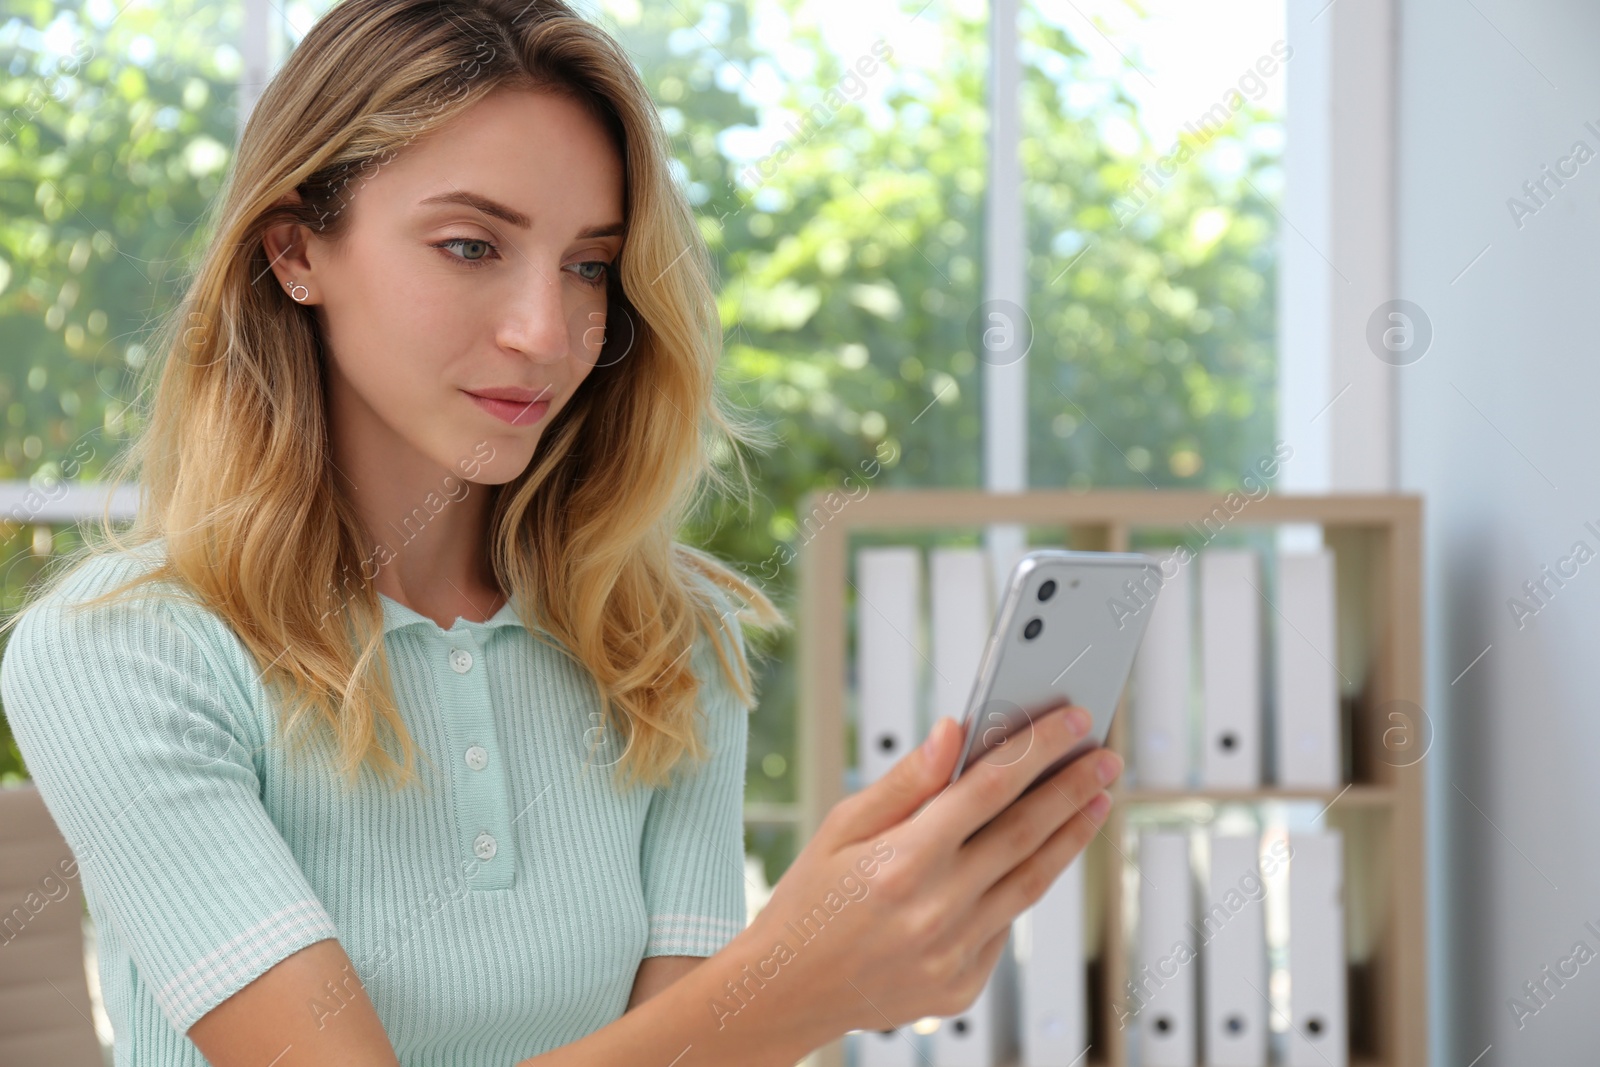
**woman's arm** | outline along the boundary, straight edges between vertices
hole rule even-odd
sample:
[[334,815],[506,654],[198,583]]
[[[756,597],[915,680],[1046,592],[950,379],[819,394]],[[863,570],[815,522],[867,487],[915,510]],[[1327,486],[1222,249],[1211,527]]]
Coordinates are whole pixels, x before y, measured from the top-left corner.
[[349,1067],[398,1067],[398,1060],[377,1014],[340,942],[331,938],[314,943],[286,957],[196,1021],[186,1033],[214,1067],[293,1067],[335,1063]]
[[[341,944],[328,938],[288,956],[197,1021],[187,1034],[213,1067],[319,1067],[328,1063],[349,1067],[399,1067],[396,1054]],[[703,1023],[712,1018],[704,1007],[722,981],[738,978],[736,960],[755,957],[736,939],[713,958],[658,956],[642,960],[624,1020],[636,1020],[638,1007],[648,1002],[653,1012],[639,1024],[623,1028],[620,1020],[575,1044],[526,1062],[539,1065],[612,1063],[612,1050],[657,1051],[681,1037],[684,1044],[662,1060],[664,1067],[679,1050],[698,1041],[715,1059],[685,1056],[677,1067],[693,1062],[728,1064],[793,1064],[811,1050],[807,1042],[824,1043],[807,1032],[783,1042],[759,1012],[741,1012],[744,1021],[726,1031]],[[690,985],[687,980],[698,975],[706,979]],[[318,1002],[335,1010],[314,1010]],[[801,1050],[784,1060],[793,1047]]]
[[[391,1044],[339,941],[327,938],[289,956],[202,1017],[187,1034],[211,1063],[219,1067],[243,1064],[260,1067],[265,1053],[274,1067],[330,1062],[362,1067],[390,1067],[397,1063]],[[641,961],[626,1010],[631,1010],[688,975],[705,958],[686,956],[653,956]]]
[[638,968],[626,1010],[631,1010],[685,976],[697,965],[703,962],[706,957],[673,955],[650,956],[642,960]]

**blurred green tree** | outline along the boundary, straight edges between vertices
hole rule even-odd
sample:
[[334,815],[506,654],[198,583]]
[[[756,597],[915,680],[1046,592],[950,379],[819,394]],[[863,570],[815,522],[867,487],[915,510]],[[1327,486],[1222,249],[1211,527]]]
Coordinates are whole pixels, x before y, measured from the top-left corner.
[[[0,206],[0,402],[6,425],[0,448],[0,479],[33,482],[34,496],[0,521],[0,594],[11,607],[53,554],[73,550],[79,541],[72,527],[28,523],[71,482],[93,482],[138,428],[133,381],[155,323],[179,297],[188,260],[204,238],[199,225],[219,188],[232,152],[240,58],[231,44],[239,34],[237,5],[177,0],[157,8],[76,0],[3,0],[0,11]],[[26,773],[10,731],[0,719],[0,783]]]
[[[758,169],[715,148],[728,129],[752,62],[744,8],[721,4],[649,6],[615,26],[657,93],[722,272],[727,381],[734,395],[773,424],[783,447],[758,458],[761,494],[756,500],[715,500],[691,530],[692,537],[745,568],[792,611],[796,554],[815,526],[796,511],[806,492],[857,480],[870,486],[976,487],[982,481],[981,364],[972,342],[980,302],[986,146],[986,25],[936,7],[922,14],[940,26],[941,51],[917,67],[898,59],[888,34],[890,76],[866,81],[888,117],[877,122],[857,103],[833,109],[825,102],[860,57],[833,55],[797,0],[783,0],[786,44],[817,56],[815,72],[785,83],[780,107],[795,116],[829,115],[810,136],[781,138],[771,151],[782,163]],[[1024,119],[1032,347],[1028,356],[1030,483],[1042,487],[1231,487],[1256,456],[1270,451],[1274,422],[1274,208],[1257,190],[1272,184],[1279,162],[1271,140],[1250,134],[1279,120],[1260,108],[1244,107],[1134,217],[1119,202],[1142,166],[1160,153],[1146,136],[1137,155],[1118,156],[1101,132],[1114,117],[1141,129],[1136,102],[1119,90],[1089,111],[1068,106],[1066,88],[1089,77],[1087,57],[1064,30],[1024,9]],[[748,796],[753,800],[794,800],[795,654],[786,634],[765,665],[762,703],[753,722]],[[1243,167],[1232,173],[1207,161],[1222,146],[1242,149]],[[875,479],[861,473],[879,457],[889,457]]]

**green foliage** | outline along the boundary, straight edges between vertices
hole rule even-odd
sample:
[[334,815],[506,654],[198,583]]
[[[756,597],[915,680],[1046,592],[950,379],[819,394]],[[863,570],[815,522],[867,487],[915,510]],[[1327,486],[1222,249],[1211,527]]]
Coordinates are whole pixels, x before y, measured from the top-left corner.
[[[1232,487],[1254,458],[1271,451],[1274,426],[1275,209],[1258,191],[1276,176],[1277,155],[1254,146],[1246,134],[1272,117],[1243,109],[1168,180],[1148,196],[1130,193],[1146,164],[1159,154],[1147,141],[1142,155],[1129,160],[1110,153],[1098,130],[1117,112],[1137,123],[1137,109],[1124,97],[1092,114],[1072,114],[1066,88],[1083,77],[1074,67],[1075,46],[1059,29],[1035,21],[1023,35],[1036,61],[1025,66],[1023,162],[1028,205],[1030,300],[1035,342],[1028,358],[1030,484],[1042,487]],[[1245,162],[1240,175],[1219,174],[1210,153],[1223,144],[1242,150]]]
[[[782,606],[794,607],[796,553],[810,535],[797,509],[806,492],[837,485],[879,454],[895,457],[869,486],[977,487],[982,479],[980,406],[983,366],[973,351],[970,323],[981,302],[986,158],[986,26],[934,7],[943,51],[920,71],[890,55],[888,66],[904,83],[867,79],[890,117],[875,125],[861,105],[845,104],[809,138],[790,138],[783,162],[750,188],[747,166],[708,149],[736,116],[743,77],[727,74],[745,37],[738,8],[725,35],[710,3],[688,12],[681,4],[645,8],[635,20],[616,27],[672,117],[677,145],[722,270],[726,382],[738,401],[763,413],[783,445],[757,459],[760,496],[711,506],[692,535],[761,580]],[[1257,193],[1277,164],[1245,136],[1272,117],[1243,109],[1205,148],[1230,143],[1245,149],[1244,173],[1229,176],[1200,153],[1133,217],[1118,202],[1155,146],[1128,160],[1111,152],[1100,130],[1114,116],[1138,123],[1136,104],[1119,91],[1090,112],[1074,112],[1065,90],[1088,77],[1084,54],[1068,35],[1029,11],[1024,17],[1024,164],[1033,343],[1028,360],[1030,483],[1042,487],[1231,486],[1255,456],[1271,450],[1275,209]],[[787,634],[771,646],[751,738],[750,799],[794,800],[795,648]],[[839,85],[843,66],[789,1],[790,41],[820,57],[815,76],[786,84],[782,107],[800,116]],[[783,774],[760,766],[769,751],[782,755]]]
[[[137,428],[133,378],[157,319],[176,301],[185,264],[203,238],[203,218],[219,189],[234,141],[238,55],[223,43],[238,39],[236,5],[179,0],[156,7],[53,2],[3,1],[0,11],[0,221],[0,406],[5,420],[0,480],[32,480],[37,494],[0,525],[0,593],[11,606],[53,554],[76,547],[75,533],[26,524],[44,502],[58,498],[65,482],[96,480]],[[8,729],[0,729],[0,783],[25,773]]]

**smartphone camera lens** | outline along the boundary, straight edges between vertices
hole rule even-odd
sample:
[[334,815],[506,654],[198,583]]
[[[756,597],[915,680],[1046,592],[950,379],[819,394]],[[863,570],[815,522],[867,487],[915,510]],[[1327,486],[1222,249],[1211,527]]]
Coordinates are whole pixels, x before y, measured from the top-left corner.
[[1042,619],[1036,617],[1028,621],[1023,632],[1025,638],[1029,640],[1035,639],[1042,630],[1043,624]]
[[1038,588],[1038,600],[1042,602],[1049,600],[1053,595],[1057,588],[1057,582],[1053,579],[1048,579]]

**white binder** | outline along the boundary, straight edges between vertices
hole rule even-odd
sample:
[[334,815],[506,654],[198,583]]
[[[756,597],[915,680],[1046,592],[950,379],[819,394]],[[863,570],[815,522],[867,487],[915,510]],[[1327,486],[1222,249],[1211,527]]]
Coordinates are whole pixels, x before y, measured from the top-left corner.
[[1009,1062],[1016,1056],[1016,967],[1012,943],[1009,939],[988,982],[968,1010],[957,1015],[944,1018],[933,1035],[932,1067],[996,1067]]
[[1163,582],[1134,663],[1131,699],[1134,759],[1132,768],[1139,788],[1181,790],[1190,785],[1190,712],[1192,641],[1191,588],[1190,567],[1179,562],[1181,555],[1175,552],[1160,557]]
[[1198,926],[1202,944],[1204,1062],[1209,1067],[1267,1067],[1269,1010],[1264,917],[1264,887],[1260,875],[1259,840],[1256,835],[1212,834],[1210,841],[1211,859],[1207,893],[1203,901]]
[[909,1026],[883,1031],[867,1030],[847,1034],[847,1045],[853,1045],[855,1053],[852,1061],[862,1067],[924,1067],[927,1061],[923,1038]]
[[980,549],[934,548],[930,554],[930,606],[933,653],[929,726],[944,715],[960,721],[965,714],[991,624],[993,613],[988,553]]
[[858,766],[863,787],[878,778],[915,746],[919,737],[916,712],[919,674],[923,656],[919,646],[920,634],[921,556],[917,548],[880,547],[860,549],[857,554],[857,657],[859,705],[858,732]]
[[[930,555],[930,590],[931,642],[933,646],[930,723],[945,714],[961,721],[974,684],[993,614],[989,577],[991,566],[988,552],[980,549],[934,549]],[[975,1002],[963,1013],[942,1019],[932,1039],[934,1067],[995,1067],[1015,1054],[1016,963],[1009,945]]]
[[1346,1067],[1348,1055],[1344,929],[1342,833],[1330,830],[1318,833],[1292,833],[1288,834],[1289,930],[1288,956],[1290,1011],[1286,1067]]
[[1188,832],[1147,830],[1140,837],[1139,922],[1137,965],[1130,979],[1139,998],[1129,1004],[1137,1024],[1139,1063],[1146,1067],[1195,1067],[1197,1056],[1196,995],[1198,961],[1191,924],[1191,884]]
[[[857,657],[859,712],[857,736],[860,783],[863,787],[881,776],[921,740],[917,719],[918,683],[924,656],[921,650],[921,551],[914,547],[876,547],[860,549],[857,554]],[[862,1067],[912,1067],[923,1063],[920,1036],[908,1026],[883,1032],[870,1030],[849,1035],[857,1050],[856,1062]]]
[[1208,788],[1254,789],[1261,784],[1261,601],[1258,559],[1253,549],[1209,549],[1200,553],[1203,687],[1202,785]]
[[1336,643],[1334,554],[1326,550],[1278,554],[1278,608],[1275,619],[1277,659],[1275,681],[1277,724],[1276,739],[1277,783],[1286,786],[1337,789],[1342,767],[1339,694]]
[[1081,855],[1069,865],[1039,900],[1020,917],[1014,929],[1017,947],[1021,1011],[1020,1026],[1021,1048],[1020,1067],[1082,1067],[1087,1061],[1086,975],[1083,946],[1084,864]]

